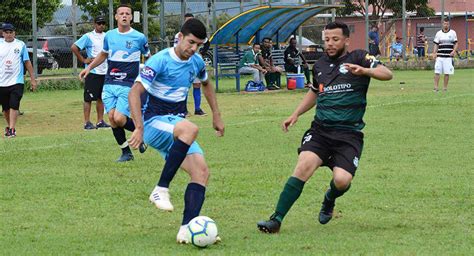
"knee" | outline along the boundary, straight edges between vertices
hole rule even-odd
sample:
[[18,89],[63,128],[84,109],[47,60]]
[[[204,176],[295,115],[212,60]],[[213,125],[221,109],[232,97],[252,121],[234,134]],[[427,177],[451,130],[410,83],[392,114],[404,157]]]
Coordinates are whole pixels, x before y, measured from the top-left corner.
[[351,183],[352,179],[352,175],[348,173],[347,174],[349,175],[340,175],[336,177],[334,177],[334,183],[337,189],[340,190],[344,190],[348,188]]
[[181,139],[186,138],[186,140],[192,140],[190,141],[184,141],[190,143],[195,140],[198,134],[199,130],[198,126],[188,121],[184,121],[177,123],[174,129],[174,133],[175,137],[177,137]]

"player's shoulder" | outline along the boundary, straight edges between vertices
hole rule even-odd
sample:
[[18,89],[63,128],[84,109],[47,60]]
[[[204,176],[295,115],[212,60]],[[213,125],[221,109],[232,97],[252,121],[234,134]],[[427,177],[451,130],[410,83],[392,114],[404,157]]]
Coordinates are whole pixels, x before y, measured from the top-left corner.
[[20,47],[21,47],[25,46],[26,48],[26,45],[23,41],[16,38],[14,39],[14,43]]
[[360,59],[365,58],[368,54],[368,52],[366,50],[362,49],[358,49],[354,50],[348,53],[352,56],[352,57],[356,59]]
[[197,54],[194,54],[191,58],[191,59],[193,62],[194,63],[197,65],[205,66],[205,63],[201,55]]

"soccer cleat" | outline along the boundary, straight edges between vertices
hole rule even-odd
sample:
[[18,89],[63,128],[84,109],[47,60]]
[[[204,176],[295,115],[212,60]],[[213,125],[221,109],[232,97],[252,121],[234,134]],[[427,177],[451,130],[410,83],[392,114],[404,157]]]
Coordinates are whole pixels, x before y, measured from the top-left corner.
[[118,162],[125,162],[129,161],[134,160],[134,157],[132,153],[124,153],[115,161]]
[[157,208],[166,211],[170,211],[170,212],[174,210],[174,208],[170,201],[169,189],[161,187],[155,186],[154,190],[152,192],[149,197],[150,202],[154,203]]
[[103,120],[102,120],[96,124],[96,128],[99,129],[107,129],[112,127]]
[[188,230],[188,225],[182,225],[179,230],[177,236],[176,240],[178,244],[186,244],[190,243],[190,238]]
[[268,221],[259,221],[257,224],[258,229],[262,232],[267,233],[278,233],[280,229],[282,223],[275,218],[275,214],[273,214]]
[[322,224],[326,224],[332,219],[335,203],[334,201],[330,201],[325,198],[325,200],[323,201],[321,209],[319,215],[319,222]]
[[142,142],[139,147],[139,149],[138,147],[140,153],[144,153],[147,149],[148,145]]
[[88,121],[88,123],[87,121],[84,125],[84,130],[95,130],[96,128],[92,123]]
[[7,138],[12,138],[16,137],[16,132],[15,128],[10,128],[8,131],[8,133],[6,135]]
[[197,115],[202,116],[206,116],[207,115],[202,109],[199,109],[195,110],[194,114]]

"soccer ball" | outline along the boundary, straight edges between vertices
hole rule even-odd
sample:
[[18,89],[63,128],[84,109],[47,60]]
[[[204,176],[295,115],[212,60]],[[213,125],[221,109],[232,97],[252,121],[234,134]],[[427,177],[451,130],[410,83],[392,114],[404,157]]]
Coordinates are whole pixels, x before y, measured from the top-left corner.
[[190,239],[192,244],[198,247],[203,248],[215,243],[218,235],[218,230],[215,221],[208,217],[204,216],[199,216],[192,219],[188,224],[188,230]]

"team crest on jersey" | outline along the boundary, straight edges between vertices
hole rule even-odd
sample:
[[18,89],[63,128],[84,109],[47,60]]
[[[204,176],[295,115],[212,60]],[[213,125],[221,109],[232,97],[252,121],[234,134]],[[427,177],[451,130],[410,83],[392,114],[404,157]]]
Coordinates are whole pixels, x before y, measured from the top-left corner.
[[16,48],[15,47],[14,52],[15,54],[19,54],[20,53],[20,49]]
[[348,71],[346,67],[345,68],[345,64],[341,64],[339,68],[339,72],[342,74],[344,74],[348,73]]
[[126,47],[127,49],[131,49],[133,44],[132,41],[126,41]]
[[194,80],[196,76],[194,72],[195,71],[189,71],[189,82],[190,84],[193,83]]

